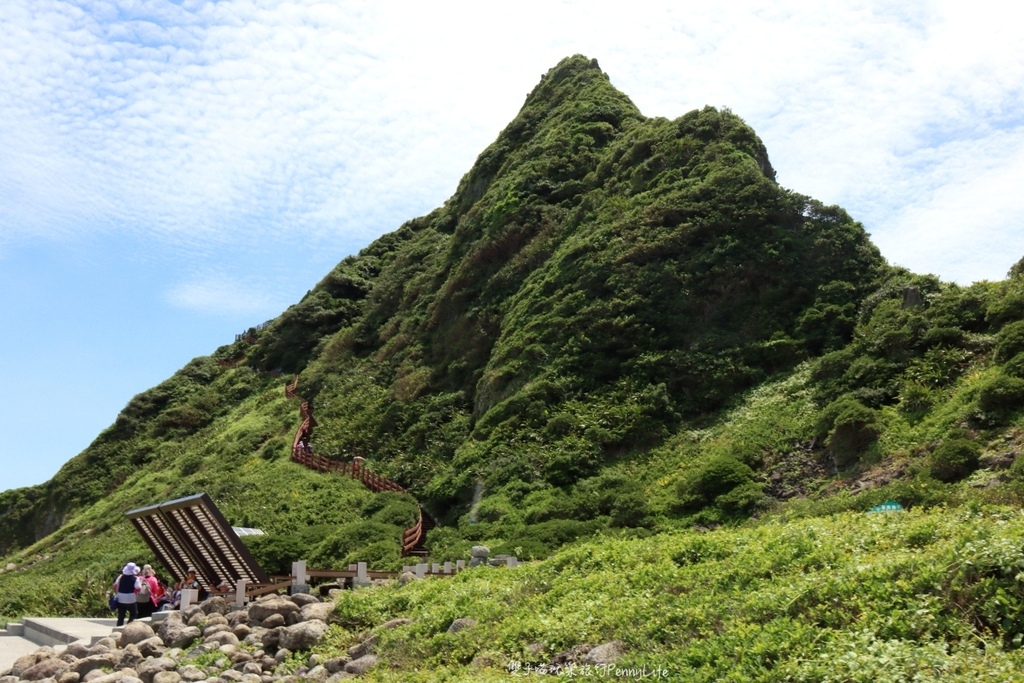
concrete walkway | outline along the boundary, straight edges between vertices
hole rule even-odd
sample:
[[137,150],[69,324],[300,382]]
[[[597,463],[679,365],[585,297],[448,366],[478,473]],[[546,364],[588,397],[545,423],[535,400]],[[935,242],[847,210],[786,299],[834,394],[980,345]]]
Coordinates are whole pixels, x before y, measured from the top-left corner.
[[79,642],[88,646],[100,638],[111,635],[115,628],[116,618],[24,618],[21,624],[9,624],[6,631],[0,631],[0,672],[4,672],[11,668],[18,658],[35,651],[46,644],[58,650],[71,642]]

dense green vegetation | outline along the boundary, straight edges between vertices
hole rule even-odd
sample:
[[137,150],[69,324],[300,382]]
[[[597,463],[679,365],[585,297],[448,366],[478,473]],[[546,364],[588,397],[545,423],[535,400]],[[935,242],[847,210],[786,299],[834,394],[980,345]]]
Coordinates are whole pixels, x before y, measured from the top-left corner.
[[[637,606],[633,615],[614,617],[614,609],[573,625],[563,604],[536,635],[551,654],[575,638],[630,638],[640,660],[719,672],[727,648],[764,652],[762,678],[784,671],[793,680],[828,680],[820,661],[860,648],[923,672],[932,654],[947,673],[1010,662],[990,646],[1018,647],[1017,616],[995,617],[990,587],[1012,611],[1021,604],[1002,574],[951,574],[948,541],[979,529],[1018,529],[1013,512],[978,514],[981,505],[1019,506],[1024,495],[1024,422],[1024,264],[1015,265],[1005,281],[960,286],[888,266],[859,224],[841,210],[779,187],[761,140],[737,115],[708,107],[673,120],[645,118],[592,61],[576,55],[553,68],[528,97],[520,113],[482,154],[446,205],[403,226],[342,261],[299,302],[247,338],[196,359],[163,383],[132,399],[110,427],[43,486],[0,492],[0,569],[0,615],[98,612],[106,584],[126,558],[147,553],[122,515],[124,510],[205,490],[233,523],[267,530],[251,547],[267,570],[284,572],[293,558],[334,565],[362,559],[382,569],[399,566],[399,537],[418,513],[411,495],[373,494],[352,480],[310,472],[288,460],[299,409],[282,391],[291,372],[316,410],[315,451],[340,460],[362,455],[372,469],[404,485],[442,524],[428,538],[432,561],[464,558],[474,543],[530,559],[552,558],[509,581],[543,581],[507,604],[530,615],[569,569],[597,606],[621,599]],[[828,566],[854,575],[850,549],[869,542],[904,558],[910,588],[946,605],[940,624],[919,633],[909,622],[869,633],[863,619],[918,596],[883,569],[864,575],[871,590],[863,600],[832,586]],[[725,598],[700,607],[715,633],[665,625],[659,590],[681,603],[694,597],[668,588],[700,579]],[[390,603],[422,590],[422,606],[464,603],[425,585],[351,599],[376,615],[411,613],[419,602]],[[907,540],[891,521],[867,521],[858,514],[887,498],[903,503],[914,526],[941,529],[940,543]],[[780,560],[764,571],[751,553],[680,562],[685,545],[747,543]],[[449,668],[465,664],[459,640],[416,632],[438,649],[389,655],[401,666],[413,655]],[[629,571],[644,575],[644,601],[608,579],[612,552],[630,555]],[[805,537],[813,527],[837,534],[846,525],[851,536],[822,539],[836,563],[808,564]],[[831,599],[806,606],[789,587],[817,575]],[[486,637],[512,658],[528,635],[496,625]],[[954,561],[984,567],[986,548],[975,543]],[[777,614],[756,600],[786,594],[798,602]],[[476,596],[476,574],[450,583]],[[940,583],[917,584],[919,571]],[[583,599],[567,587],[554,595]],[[604,560],[578,564],[587,552]],[[691,529],[726,527],[702,536]],[[652,558],[646,570],[632,556]]]

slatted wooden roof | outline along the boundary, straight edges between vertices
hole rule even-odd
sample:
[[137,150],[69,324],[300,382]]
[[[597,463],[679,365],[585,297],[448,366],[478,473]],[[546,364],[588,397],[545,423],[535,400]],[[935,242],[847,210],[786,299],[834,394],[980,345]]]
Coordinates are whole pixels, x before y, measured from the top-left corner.
[[196,568],[199,582],[208,590],[226,580],[231,585],[241,578],[257,583],[267,583],[268,577],[205,492],[129,511],[125,513],[158,559],[179,579],[184,578],[189,567]]

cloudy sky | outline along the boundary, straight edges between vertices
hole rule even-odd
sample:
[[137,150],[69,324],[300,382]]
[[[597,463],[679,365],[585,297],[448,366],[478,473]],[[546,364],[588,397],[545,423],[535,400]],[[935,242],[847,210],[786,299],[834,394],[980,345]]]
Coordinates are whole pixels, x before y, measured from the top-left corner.
[[41,483],[99,434],[133,395],[161,381],[194,356],[208,354],[246,328],[275,316],[314,285],[338,260],[447,199],[479,153],[513,117],[542,74],[571,53],[592,56],[646,115],[674,118],[705,104],[729,107],[759,132],[783,186],[843,207],[864,224],[889,261],[960,283],[1001,279],[1024,251],[1024,13],[1019,4],[977,2],[573,2],[304,2],[296,0],[0,0],[0,319],[5,327],[0,350],[0,490]]

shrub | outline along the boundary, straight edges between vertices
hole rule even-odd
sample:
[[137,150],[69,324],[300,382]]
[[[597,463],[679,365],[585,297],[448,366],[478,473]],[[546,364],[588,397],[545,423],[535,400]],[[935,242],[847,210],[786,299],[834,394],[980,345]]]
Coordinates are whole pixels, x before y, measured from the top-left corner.
[[718,456],[712,458],[692,474],[680,481],[677,490],[680,502],[684,508],[695,508],[712,503],[720,496],[729,492],[741,485],[753,482],[754,472],[748,465],[731,456]]
[[1011,377],[1024,379],[1024,353],[1019,353],[1004,364],[1003,370],[1007,375]]
[[978,468],[980,448],[975,442],[961,438],[946,441],[934,450],[929,459],[929,464],[932,475],[937,479],[946,482],[952,482],[964,478]]
[[1000,374],[990,380],[981,387],[978,397],[978,404],[981,409],[990,420],[999,423],[1003,422],[1024,403],[1024,379]]
[[827,445],[832,449],[837,467],[845,467],[855,462],[861,453],[878,438],[877,413],[850,396],[845,396],[828,405],[823,411],[821,426],[828,430]]
[[996,336],[996,342],[994,358],[999,362],[1003,362],[1012,358],[1018,354],[1024,352],[1024,319],[1005,325]]

